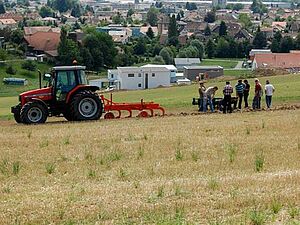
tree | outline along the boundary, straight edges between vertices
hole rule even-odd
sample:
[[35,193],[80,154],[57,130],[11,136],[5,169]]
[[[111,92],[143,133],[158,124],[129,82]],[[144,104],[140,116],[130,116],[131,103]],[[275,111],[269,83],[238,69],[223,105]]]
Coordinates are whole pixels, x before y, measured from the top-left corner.
[[178,43],[178,33],[177,24],[176,20],[175,15],[172,15],[172,17],[170,17],[170,20],[168,28],[168,43],[171,45],[176,46]]
[[224,21],[221,21],[219,31],[219,36],[226,36],[227,34],[227,27]]
[[144,55],[146,53],[146,49],[147,50],[145,41],[143,37],[139,38],[137,42],[134,46],[133,48],[134,50],[134,54],[140,55]]
[[289,51],[293,49],[294,49],[294,43],[293,39],[289,36],[286,36],[281,39],[280,48],[280,52],[287,53],[291,52]]
[[4,14],[6,11],[5,12],[5,7],[3,1],[0,1],[0,14]]
[[209,26],[208,23],[204,31],[204,35],[206,36],[210,36],[211,35],[211,31]]
[[253,25],[252,24],[252,23],[250,18],[247,14],[243,13],[239,14],[239,22],[242,24],[243,28],[248,28]]
[[157,55],[156,55],[151,62],[154,64],[159,64],[157,65],[165,64],[165,62],[163,58],[161,57],[163,56]]
[[21,64],[21,68],[24,69],[31,71],[35,71],[37,68],[37,66],[35,62],[31,60],[26,60]]
[[229,43],[229,48],[228,57],[232,58],[236,58],[238,53],[238,48],[237,48],[238,46],[234,39],[232,38],[230,38]]
[[23,39],[23,31],[19,29],[12,31],[10,39],[10,41],[18,45],[20,45],[22,43]]
[[53,15],[53,11],[50,7],[46,6],[42,6],[39,12],[40,16],[43,18],[47,17],[51,17]]
[[199,53],[196,47],[194,46],[188,46],[188,47],[181,49],[180,50],[177,56],[177,57],[182,58],[198,58]]
[[155,7],[151,7],[147,13],[147,21],[151,26],[155,26],[157,25],[158,17],[158,11]]
[[92,57],[94,62],[93,69],[97,69],[101,68],[106,67],[110,68],[114,66],[117,54],[117,51],[114,43],[111,36],[105,33],[99,32],[97,32],[94,30],[89,33],[86,36],[83,40],[83,46],[87,48],[89,51]]
[[229,44],[227,40],[222,37],[220,38],[219,38],[216,48],[216,56],[221,58],[225,58],[229,56]]
[[154,33],[151,27],[149,27],[146,33],[147,36],[151,39],[155,38],[154,37]]
[[66,65],[72,65],[72,64],[74,60],[81,61],[79,49],[78,45],[73,41],[72,40],[67,38],[67,30],[63,27],[62,26],[61,33],[60,42],[58,46],[58,58],[61,64]]
[[262,15],[262,14],[267,12],[267,9],[263,4],[261,0],[253,0],[253,1],[250,8],[253,12],[254,13],[258,13]]
[[162,49],[159,54],[163,59],[166,65],[167,64],[173,64],[173,58],[169,52],[170,51],[166,48],[168,47],[166,47]]
[[130,17],[135,13],[133,9],[131,8],[130,8],[127,13],[127,17]]
[[209,39],[206,45],[206,53],[208,58],[213,58],[215,55],[215,44],[212,39]]
[[74,4],[76,5],[72,8],[71,13],[72,16],[78,18],[82,16],[82,9],[80,4]]
[[272,52],[275,53],[276,53],[280,52],[281,48],[280,50],[281,39],[282,41],[282,36],[280,32],[278,30],[274,35],[272,42],[270,47]]
[[198,52],[197,58],[198,57],[199,57],[201,61],[203,59],[204,51],[204,47],[203,43],[199,40],[197,39],[195,39],[190,42],[190,46],[192,46],[196,48]]
[[5,50],[0,48],[0,61],[5,61],[7,58],[7,52]]
[[216,15],[214,11],[211,11],[207,12],[207,13],[204,18],[204,21],[208,23],[212,23],[215,22],[216,18]]
[[237,4],[234,4],[232,9],[236,11],[238,11],[244,8],[244,5],[240,3],[235,3]]
[[59,11],[60,12],[66,12],[68,10],[72,9],[76,1],[68,0],[53,0],[51,3],[51,7]]
[[267,42],[266,35],[262,32],[261,31],[259,26],[256,33],[256,34],[253,40],[253,47],[257,49],[259,49],[263,48],[267,46]]
[[123,19],[122,18],[120,13],[118,12],[114,17],[113,15],[112,20],[114,24],[121,24]]

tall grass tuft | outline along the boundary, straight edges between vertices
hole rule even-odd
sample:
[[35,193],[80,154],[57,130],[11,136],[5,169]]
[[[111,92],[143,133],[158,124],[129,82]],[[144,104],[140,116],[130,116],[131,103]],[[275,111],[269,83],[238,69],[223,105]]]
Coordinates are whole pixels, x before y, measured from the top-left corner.
[[68,136],[63,139],[63,144],[65,145],[69,145],[70,143],[70,136]]
[[237,153],[236,148],[236,146],[232,144],[230,144],[229,146],[228,144],[227,150],[229,158],[230,163],[233,163],[236,157],[236,151]]
[[255,168],[256,172],[261,172],[263,169],[265,160],[262,150],[261,152],[256,154],[255,159]]
[[90,178],[91,179],[96,177],[96,171],[92,169],[89,169],[88,174],[88,178]]
[[192,153],[191,151],[191,156],[193,161],[196,162],[198,161],[200,157],[199,156],[198,152],[194,151]]
[[137,157],[137,159],[142,159],[144,156],[144,150],[142,146],[139,146]]
[[298,208],[294,205],[290,205],[288,211],[289,216],[293,219],[297,217],[298,215],[299,217],[299,212],[300,212],[299,208]]
[[158,187],[157,193],[157,197],[160,198],[164,197],[164,193],[165,195],[164,190],[164,186],[159,186],[161,187]]
[[180,161],[183,160],[183,154],[181,150],[179,149],[181,148],[176,148],[175,156],[176,160]]
[[273,201],[271,203],[271,210],[274,214],[278,214],[282,207],[282,205],[277,199],[273,199]]
[[47,140],[42,140],[44,141],[40,142],[39,146],[40,148],[44,148],[48,146],[49,145],[49,141]]
[[20,170],[20,162],[19,161],[15,161],[14,163],[13,161],[12,167],[12,171],[13,175],[15,175],[19,174]]
[[214,191],[218,189],[219,185],[219,184],[216,178],[211,178],[208,182],[208,187],[209,189]]
[[1,163],[0,164],[0,171],[3,175],[7,175],[9,170],[8,168],[9,164],[8,159],[3,159]]
[[250,219],[252,224],[255,225],[262,225],[266,223],[267,215],[263,212],[256,209],[255,209],[251,211],[250,211],[249,215],[249,219]]
[[56,165],[53,163],[47,163],[45,166],[46,172],[49,174],[53,174],[56,168]]
[[250,135],[250,128],[248,127],[246,127],[246,134],[249,135]]
[[262,129],[266,128],[265,127],[265,121],[262,121]]

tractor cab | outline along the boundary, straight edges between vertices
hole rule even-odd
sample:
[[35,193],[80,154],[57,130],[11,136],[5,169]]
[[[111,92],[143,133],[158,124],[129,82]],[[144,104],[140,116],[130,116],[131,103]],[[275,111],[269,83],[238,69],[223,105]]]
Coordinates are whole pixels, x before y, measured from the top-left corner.
[[[17,122],[21,122],[29,124],[32,123],[41,123],[45,122],[48,116],[58,116],[63,115],[68,120],[86,120],[99,119],[102,113],[102,103],[95,91],[99,89],[98,87],[88,85],[88,83],[85,72],[85,66],[59,66],[53,67],[50,74],[44,74],[43,79],[48,81],[48,85],[42,89],[41,81],[42,79],[41,73],[39,77],[40,89],[33,90],[22,93],[19,95],[20,103],[16,106],[11,108]],[[32,105],[34,106],[34,110],[30,110]]]

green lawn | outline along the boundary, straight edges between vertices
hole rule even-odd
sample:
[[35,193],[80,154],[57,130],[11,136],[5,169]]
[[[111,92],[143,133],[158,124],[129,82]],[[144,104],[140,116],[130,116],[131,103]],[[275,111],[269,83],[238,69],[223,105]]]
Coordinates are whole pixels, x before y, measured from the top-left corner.
[[[5,64],[0,64],[0,97],[13,96],[15,96],[24,91],[32,89],[37,88],[39,84],[38,76],[38,72],[36,71],[28,71],[24,69],[21,68],[21,63],[22,65],[23,60],[19,60],[21,61],[17,61],[9,62]],[[10,78],[8,77],[21,78],[25,78],[29,81],[27,86],[5,85],[3,83],[3,78]],[[50,67],[50,66],[44,63],[39,63],[38,62],[37,67],[42,73],[42,74],[48,71]],[[8,65],[12,65],[15,70],[16,70],[16,74],[15,75],[11,75],[6,73],[6,69]]]
[[225,69],[234,68],[237,64],[238,63],[237,59],[233,60],[233,59],[204,59],[201,63],[200,65],[203,66],[221,66]]
[[[167,111],[178,111],[187,112],[195,109],[195,106],[191,105],[192,98],[198,96],[198,85],[194,84],[195,85],[187,86],[175,87],[133,91],[121,91],[113,93],[114,101],[119,102],[139,102],[142,98],[146,101],[154,101],[160,104],[165,107]],[[262,84],[265,84],[266,79],[269,79],[275,87],[276,91],[273,99],[275,104],[299,102],[300,100],[300,75],[279,75],[281,76],[266,77],[260,78]],[[16,95],[15,97],[0,97],[0,118],[7,117],[10,113],[10,106],[17,104],[18,99]],[[217,93],[216,97],[222,97],[222,89],[224,85],[224,81],[212,80],[207,83],[206,86],[213,86],[215,85],[219,87],[219,91]],[[253,89],[254,79],[249,79],[251,87],[251,93],[249,98],[251,103],[253,96]],[[231,81],[234,86],[236,81]],[[105,94],[106,97],[109,97],[109,94]]]

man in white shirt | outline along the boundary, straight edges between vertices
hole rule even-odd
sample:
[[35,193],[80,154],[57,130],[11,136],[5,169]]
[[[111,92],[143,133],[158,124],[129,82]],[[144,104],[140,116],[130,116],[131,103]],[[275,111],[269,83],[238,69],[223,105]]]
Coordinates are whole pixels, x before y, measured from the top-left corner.
[[273,85],[271,84],[270,84],[269,80],[266,80],[265,90],[266,100],[266,104],[268,109],[270,109],[272,102],[272,96],[275,91],[275,89]]

